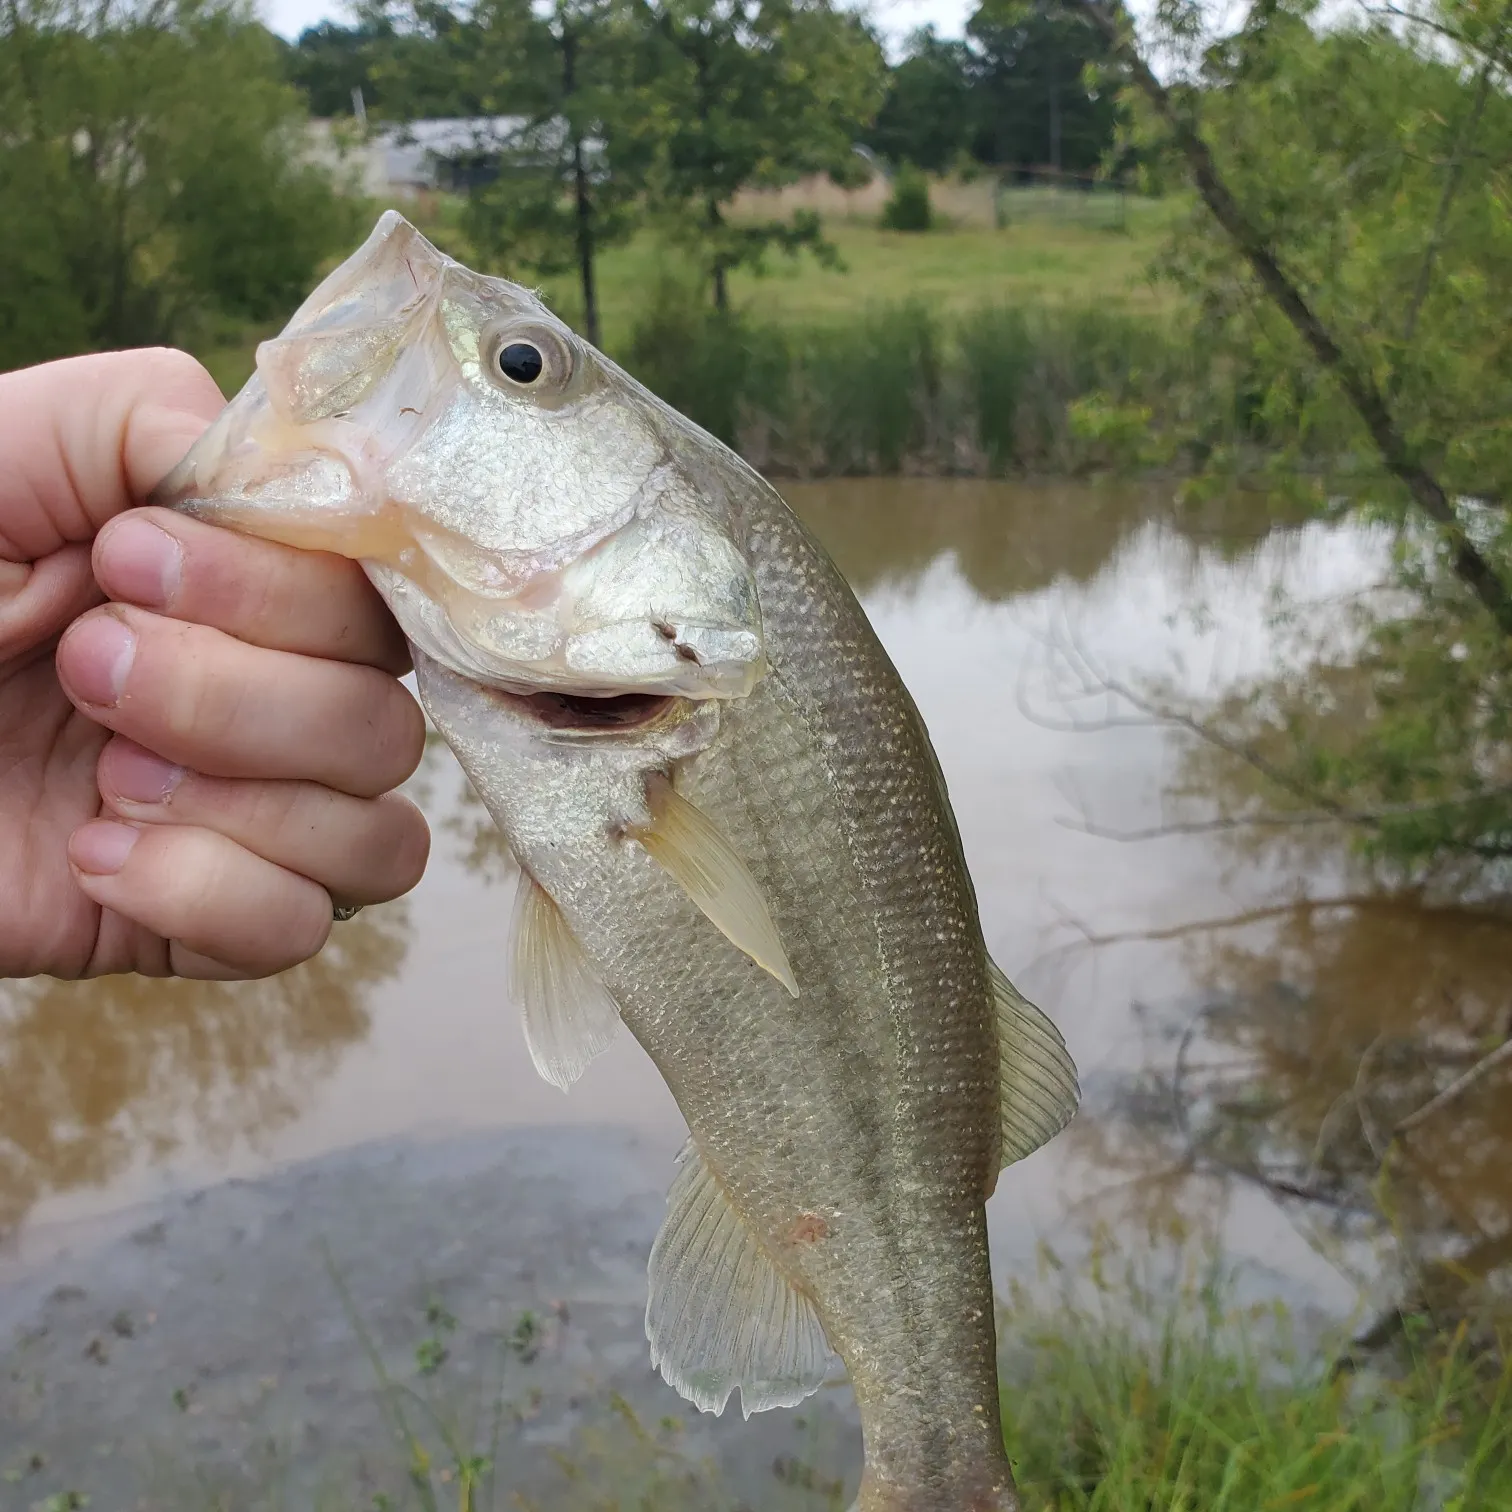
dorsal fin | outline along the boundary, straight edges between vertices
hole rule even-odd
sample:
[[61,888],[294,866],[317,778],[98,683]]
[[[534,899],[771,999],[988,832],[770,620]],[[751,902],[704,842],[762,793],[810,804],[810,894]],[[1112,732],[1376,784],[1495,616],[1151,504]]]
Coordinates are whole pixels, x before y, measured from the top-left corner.
[[687,894],[691,900],[734,945],[775,978],[796,998],[800,994],[779,934],[760,889],[744,863],[711,819],[662,777],[649,784],[647,797],[653,820],[649,825],[632,827],[629,832]]
[[512,995],[521,1006],[528,1049],[539,1075],[566,1092],[589,1063],[611,1043],[620,1024],[616,1006],[551,896],[522,867],[511,927],[509,982]]
[[1060,1132],[1075,1114],[1080,1095],[1076,1069],[1060,1032],[1048,1017],[1021,995],[994,962],[988,961],[988,973],[997,1020],[1000,1067],[1001,1117],[1001,1168],[1025,1158]]
[[739,1389],[744,1415],[774,1407],[795,1405],[825,1382],[830,1350],[810,1300],[792,1286],[734,1210],[690,1138],[679,1157],[680,1168],[669,1192],[667,1216],[651,1250],[646,1328],[653,1364],[672,1387],[703,1411],[719,1414],[733,1391]]

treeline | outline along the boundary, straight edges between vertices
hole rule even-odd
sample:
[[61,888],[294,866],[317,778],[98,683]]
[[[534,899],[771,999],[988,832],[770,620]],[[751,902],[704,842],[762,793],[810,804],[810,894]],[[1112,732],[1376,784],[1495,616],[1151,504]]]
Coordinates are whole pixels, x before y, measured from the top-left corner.
[[280,42],[230,0],[8,0],[0,9],[0,243],[6,258],[0,285],[0,369],[85,351],[194,339],[216,322],[262,321],[290,311],[308,289],[321,263],[358,237],[368,207],[334,192],[330,175],[307,160],[308,120],[301,98],[284,80]]
[[[963,40],[942,39],[928,26],[909,37],[901,60],[889,67],[875,32],[855,17],[847,23],[870,41],[877,103],[856,126],[856,139],[893,164],[908,162],[935,173],[982,164],[1000,168],[1046,168],[1084,175],[1098,170],[1113,144],[1118,114],[1114,93],[1094,82],[1107,46],[1095,29],[1049,5],[1012,0],[989,0],[972,15]],[[521,43],[532,29],[570,28],[583,38],[614,30],[621,45],[638,30],[654,52],[655,39],[675,32],[728,30],[753,40],[784,26],[786,16],[812,7],[758,0],[633,0],[611,5],[571,0],[535,17],[522,0],[362,0],[350,26],[328,21],[306,30],[286,54],[287,76],[305,95],[314,116],[351,115],[358,90],[366,112],[393,123],[529,110],[531,89],[520,90],[513,67],[502,76],[473,66],[479,49],[497,59],[496,41]],[[806,61],[822,71],[826,60],[817,53]]]

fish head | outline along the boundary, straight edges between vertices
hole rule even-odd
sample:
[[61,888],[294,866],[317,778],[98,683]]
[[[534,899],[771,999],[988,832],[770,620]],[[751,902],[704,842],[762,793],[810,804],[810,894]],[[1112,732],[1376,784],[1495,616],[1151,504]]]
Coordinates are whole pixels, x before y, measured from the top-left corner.
[[578,697],[659,695],[700,700],[745,696],[766,670],[760,610],[739,507],[742,465],[572,332],[526,288],[473,272],[441,253],[401,216],[390,210],[359,249],[318,286],[279,335],[258,346],[255,374],[152,496],[154,500],[223,526],[295,546],[335,552],[360,562],[414,645],[436,662],[479,685],[523,693],[547,690]]

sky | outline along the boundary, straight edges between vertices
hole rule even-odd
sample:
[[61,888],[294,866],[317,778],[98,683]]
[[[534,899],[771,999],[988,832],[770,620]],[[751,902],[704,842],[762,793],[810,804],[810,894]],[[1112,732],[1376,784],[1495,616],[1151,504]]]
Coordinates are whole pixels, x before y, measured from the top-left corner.
[[[867,7],[893,50],[911,30],[931,23],[942,36],[959,37],[964,33],[965,22],[977,7],[977,0],[872,0]],[[306,27],[326,19],[345,20],[347,16],[343,0],[258,0],[258,10],[273,30],[292,40]]]

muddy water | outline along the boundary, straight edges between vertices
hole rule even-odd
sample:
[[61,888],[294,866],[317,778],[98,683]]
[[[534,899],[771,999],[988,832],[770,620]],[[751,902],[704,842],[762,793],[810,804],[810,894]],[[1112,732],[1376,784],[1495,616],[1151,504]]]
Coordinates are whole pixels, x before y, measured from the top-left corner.
[[[1380,1138],[1506,1025],[1509,931],[1495,918],[1375,897],[1334,834],[1279,848],[1199,829],[1123,839],[1211,813],[1214,793],[1190,789],[1189,739],[1108,690],[1159,685],[1174,702],[1211,698],[1282,657],[1269,612],[1281,588],[1329,633],[1340,601],[1379,573],[1383,546],[1367,536],[1271,519],[1253,499],[1191,512],[1157,489],[896,481],[794,486],[787,492],[846,571],[923,711],[950,785],[994,958],[1061,1023],[1084,1076],[1086,1110],[1069,1135],[1005,1175],[991,1208],[995,1267],[1002,1278],[1031,1275],[1042,1243],[1075,1258],[1097,1234],[1128,1255],[1193,1230],[1220,1240],[1248,1292],[1335,1317],[1378,1304],[1389,1285],[1370,1208]],[[321,960],[268,984],[211,986],[130,981],[10,986],[0,1002],[0,1313],[45,1352],[74,1293],[107,1295],[99,1275],[140,1276],[144,1309],[162,1270],[232,1275],[249,1225],[278,1255],[276,1232],[323,1214],[365,1257],[387,1248],[418,1272],[472,1202],[515,1205],[514,1237],[453,1235],[459,1288],[514,1245],[531,1260],[519,1275],[562,1268],[591,1234],[620,1257],[580,1286],[619,1307],[610,1372],[645,1373],[634,1321],[643,1258],[683,1126],[658,1076],[626,1036],[565,1096],[534,1077],[503,981],[512,869],[444,748],[436,746],[414,785],[438,833],[431,871],[413,897],[339,927]],[[1495,1266],[1512,1191],[1505,1155],[1512,1119],[1491,1088],[1469,1096],[1459,1118],[1425,1130],[1398,1181],[1424,1250]],[[261,1283],[269,1258],[209,1311],[241,1339],[225,1372],[263,1378],[250,1339],[275,1326],[281,1302]],[[119,1354],[135,1331],[108,1336],[103,1312],[78,1336]],[[101,1387],[114,1428],[130,1435],[131,1413]],[[381,1310],[389,1273],[373,1271],[368,1301]],[[178,1386],[151,1379],[160,1403]]]

